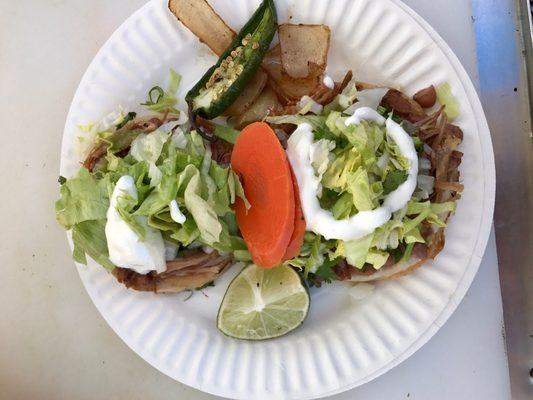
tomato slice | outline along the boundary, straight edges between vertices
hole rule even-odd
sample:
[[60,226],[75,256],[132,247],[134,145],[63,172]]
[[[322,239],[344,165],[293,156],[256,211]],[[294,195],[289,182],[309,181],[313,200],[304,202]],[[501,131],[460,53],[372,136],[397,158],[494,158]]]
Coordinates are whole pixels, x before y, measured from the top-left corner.
[[244,203],[241,199],[237,199],[235,208],[238,225],[254,261],[259,267],[270,268],[279,265],[282,261],[294,231],[295,215],[295,200],[293,182],[289,163],[286,154],[273,130],[265,122],[255,122],[244,128],[238,137],[232,153],[231,164],[234,171],[240,176],[246,197],[252,206],[247,210]]
[[300,252],[301,246],[303,245],[304,237],[306,229],[306,224],[302,210],[299,191],[298,184],[291,168],[291,173],[293,184],[293,188],[295,204],[294,229],[283,259],[284,260],[288,260],[293,258],[297,256]]

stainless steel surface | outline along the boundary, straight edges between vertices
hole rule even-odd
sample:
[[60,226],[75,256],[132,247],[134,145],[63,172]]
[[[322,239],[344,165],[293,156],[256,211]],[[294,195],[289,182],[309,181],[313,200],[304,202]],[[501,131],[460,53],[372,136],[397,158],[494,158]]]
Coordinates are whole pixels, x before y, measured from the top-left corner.
[[526,78],[527,78],[529,93],[529,104],[530,116],[533,116],[533,41],[533,0],[519,0],[519,14],[521,23],[524,52],[524,59],[526,67],[526,71],[528,71]]
[[527,14],[528,0],[473,0],[473,16],[475,23],[482,100],[491,129],[496,161],[497,185],[495,223],[500,275],[504,312],[506,340],[513,400],[533,400],[533,381],[530,376],[530,370],[533,366],[533,144],[531,130],[531,110],[529,101],[527,72],[533,75],[532,64],[526,65],[527,58],[531,56],[530,27]]
[[521,5],[523,7],[521,11],[522,15],[527,14],[527,18],[522,19],[529,27],[529,32],[528,32],[531,37],[531,41],[533,42],[533,0],[522,0]]

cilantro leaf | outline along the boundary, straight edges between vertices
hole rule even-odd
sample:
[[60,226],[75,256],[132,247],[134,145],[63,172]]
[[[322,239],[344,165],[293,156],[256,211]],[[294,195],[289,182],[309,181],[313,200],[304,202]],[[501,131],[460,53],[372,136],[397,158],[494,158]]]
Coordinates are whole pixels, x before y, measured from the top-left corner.
[[336,260],[326,260],[317,270],[315,274],[317,276],[323,279],[325,282],[329,283],[337,278],[337,276],[333,268],[338,264],[339,259],[334,259]]
[[136,112],[128,112],[128,114],[123,118],[121,122],[116,125],[116,128],[117,130],[125,126],[127,122],[128,122],[132,120],[136,117]]
[[407,171],[396,170],[388,173],[383,183],[383,195],[387,195],[397,189],[400,185],[406,181],[408,176]]

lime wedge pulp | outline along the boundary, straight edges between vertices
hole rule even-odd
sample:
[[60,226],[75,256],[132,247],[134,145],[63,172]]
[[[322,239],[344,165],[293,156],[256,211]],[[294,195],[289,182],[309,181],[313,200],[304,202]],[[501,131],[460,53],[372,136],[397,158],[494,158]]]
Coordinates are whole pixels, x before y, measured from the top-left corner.
[[281,336],[297,328],[304,320],[308,313],[310,301],[308,291],[297,272],[288,266],[281,266],[271,269],[264,269],[251,264],[242,270],[230,284],[220,306],[217,319],[218,329],[228,336],[240,339],[257,340],[263,340]]

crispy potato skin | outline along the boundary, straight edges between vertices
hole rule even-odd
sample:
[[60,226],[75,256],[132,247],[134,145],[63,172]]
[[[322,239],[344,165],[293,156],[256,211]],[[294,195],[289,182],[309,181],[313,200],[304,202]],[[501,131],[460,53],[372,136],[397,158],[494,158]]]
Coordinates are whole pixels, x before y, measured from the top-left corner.
[[281,60],[283,71],[293,78],[305,78],[311,73],[310,68],[310,64],[316,64],[323,74],[326,67],[331,33],[329,28],[325,25],[281,24],[278,28],[278,33],[280,42]]
[[168,5],[169,10],[194,34],[204,43],[217,55],[221,55],[230,45],[236,34],[213,9],[205,0],[169,0]]

